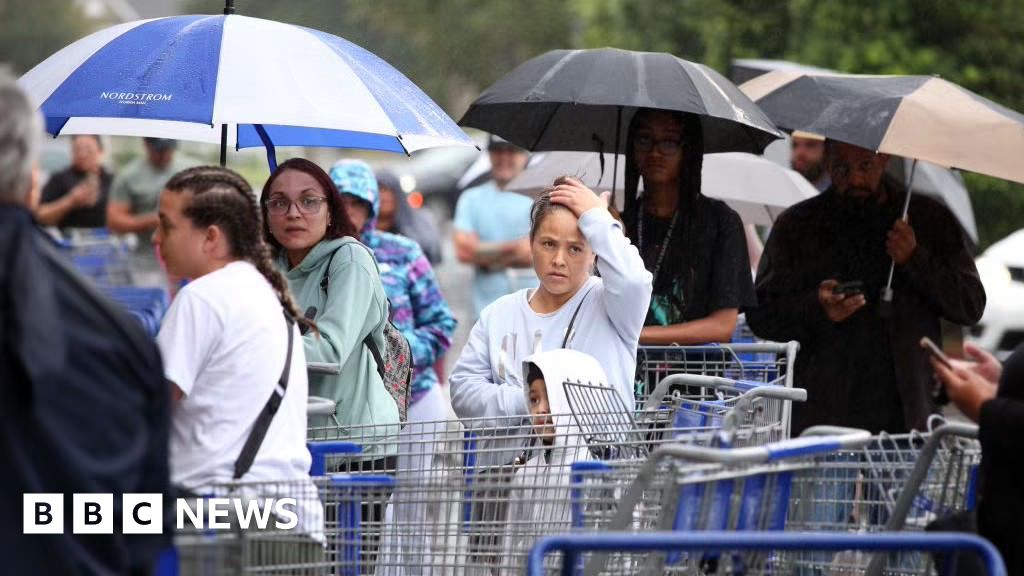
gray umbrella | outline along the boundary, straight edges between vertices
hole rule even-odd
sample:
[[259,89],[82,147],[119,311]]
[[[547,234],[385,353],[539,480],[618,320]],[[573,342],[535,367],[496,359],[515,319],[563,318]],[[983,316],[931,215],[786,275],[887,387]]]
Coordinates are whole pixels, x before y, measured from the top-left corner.
[[738,151],[760,153],[767,144],[782,135],[758,107],[731,82],[710,68],[663,53],[636,52],[609,48],[589,50],[555,50],[528,60],[501,78],[476,99],[460,121],[460,125],[475,127],[498,135],[529,150],[554,150],[624,152],[624,129],[638,108],[652,108],[694,113],[702,117],[705,152]]

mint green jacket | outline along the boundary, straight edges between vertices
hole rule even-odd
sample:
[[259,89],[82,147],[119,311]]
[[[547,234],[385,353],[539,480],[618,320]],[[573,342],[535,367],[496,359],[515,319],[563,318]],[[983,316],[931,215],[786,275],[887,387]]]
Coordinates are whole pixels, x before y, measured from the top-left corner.
[[[375,361],[363,341],[367,334],[371,334],[379,349],[385,350],[383,332],[387,316],[387,301],[375,260],[370,251],[350,237],[318,242],[297,267],[290,269],[286,255],[283,250],[275,262],[285,274],[300,313],[305,313],[311,306],[317,309],[315,320],[319,334],[311,330],[303,337],[305,354],[307,362],[322,362],[342,365],[339,375],[310,374],[309,394],[333,399],[337,403],[336,416],[341,431],[325,435],[331,439],[350,438],[363,445],[364,453],[378,457],[395,452],[395,442],[399,429],[399,418],[397,406],[380,378]],[[320,286],[329,261],[330,266],[328,287],[326,293]],[[317,439],[325,434],[315,434]]]

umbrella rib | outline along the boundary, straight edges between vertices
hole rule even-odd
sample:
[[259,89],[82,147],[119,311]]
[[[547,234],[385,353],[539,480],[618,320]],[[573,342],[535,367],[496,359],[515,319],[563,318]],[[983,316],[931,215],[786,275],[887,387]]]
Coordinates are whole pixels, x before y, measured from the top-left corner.
[[545,122],[537,137],[529,149],[533,152],[545,134],[548,128],[552,122],[554,117],[562,105],[562,103],[556,103],[556,104],[551,113],[545,121]]

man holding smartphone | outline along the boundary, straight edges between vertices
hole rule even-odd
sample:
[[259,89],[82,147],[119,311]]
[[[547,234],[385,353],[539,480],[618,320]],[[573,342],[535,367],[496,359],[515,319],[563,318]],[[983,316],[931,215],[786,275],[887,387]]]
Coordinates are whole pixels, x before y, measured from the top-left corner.
[[[986,298],[964,234],[947,208],[925,197],[912,197],[907,222],[900,218],[906,192],[898,182],[884,175],[889,156],[843,143],[826,141],[826,163],[832,183],[828,190],[787,210],[776,222],[761,260],[756,285],[759,308],[747,312],[748,323],[759,337],[780,341],[797,340],[802,344],[795,372],[796,385],[809,389],[808,403],[793,406],[793,434],[816,424],[844,425],[878,431],[899,432],[923,427],[934,409],[932,371],[918,344],[923,336],[940,341],[940,318],[962,325],[973,325],[982,315]],[[894,301],[890,307],[879,306],[880,294],[887,280],[891,260],[895,262]]]

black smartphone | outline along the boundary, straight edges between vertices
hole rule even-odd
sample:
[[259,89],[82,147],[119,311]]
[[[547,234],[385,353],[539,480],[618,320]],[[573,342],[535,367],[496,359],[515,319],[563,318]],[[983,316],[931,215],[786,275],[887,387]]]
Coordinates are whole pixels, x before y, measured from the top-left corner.
[[852,296],[863,294],[863,281],[849,281],[847,282],[841,282],[833,287],[832,293],[835,295]]

